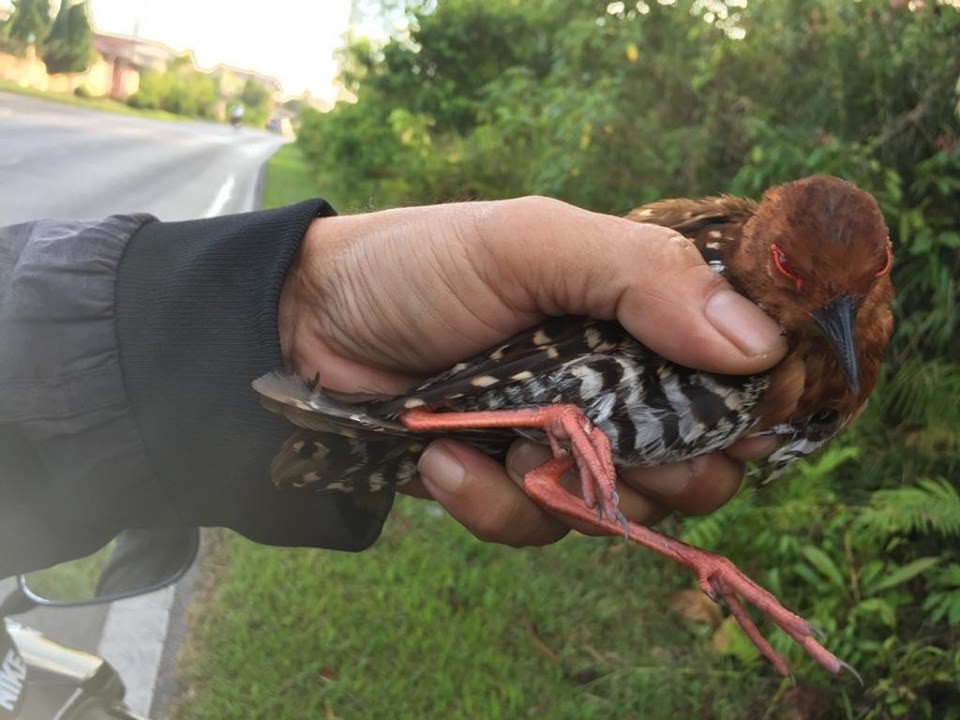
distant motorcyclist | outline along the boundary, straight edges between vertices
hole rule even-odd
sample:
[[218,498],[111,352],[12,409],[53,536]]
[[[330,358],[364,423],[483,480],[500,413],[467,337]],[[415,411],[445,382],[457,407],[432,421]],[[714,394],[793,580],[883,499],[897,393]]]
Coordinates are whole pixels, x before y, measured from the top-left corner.
[[237,103],[232,107],[230,118],[231,125],[235,128],[239,128],[241,124],[244,114],[244,108],[241,103]]

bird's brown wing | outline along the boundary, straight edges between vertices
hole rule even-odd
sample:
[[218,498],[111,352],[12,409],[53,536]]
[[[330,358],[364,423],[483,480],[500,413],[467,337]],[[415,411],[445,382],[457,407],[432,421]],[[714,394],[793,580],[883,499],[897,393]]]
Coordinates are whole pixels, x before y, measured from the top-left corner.
[[728,195],[696,199],[673,199],[658,201],[636,208],[625,216],[628,220],[668,227],[693,240],[707,263],[716,270],[722,272],[725,268],[724,255],[725,245],[737,242],[741,237],[744,225],[755,213],[758,205],[755,201]]

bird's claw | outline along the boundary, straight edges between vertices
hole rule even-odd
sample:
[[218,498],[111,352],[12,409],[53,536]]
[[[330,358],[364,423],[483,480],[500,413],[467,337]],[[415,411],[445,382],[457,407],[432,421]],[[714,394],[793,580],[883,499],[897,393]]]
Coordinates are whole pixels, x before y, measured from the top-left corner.
[[861,686],[864,686],[864,682],[862,677],[856,669],[852,666],[844,661],[840,660],[839,665],[840,669],[848,672],[854,676],[857,679]]
[[[616,514],[616,519],[619,523],[623,530],[625,540],[629,540],[629,522],[623,513],[618,508]],[[615,497],[616,502],[619,502],[619,498]],[[616,496],[616,493],[613,494]]]

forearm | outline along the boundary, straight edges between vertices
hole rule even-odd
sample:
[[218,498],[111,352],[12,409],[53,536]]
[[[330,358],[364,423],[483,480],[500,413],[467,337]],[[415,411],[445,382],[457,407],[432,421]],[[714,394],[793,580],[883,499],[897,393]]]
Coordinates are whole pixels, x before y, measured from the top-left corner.
[[111,217],[100,222],[45,221],[0,229],[0,468],[0,577],[49,564],[94,550],[108,539],[124,508],[157,507],[156,498],[143,496],[135,506],[124,502],[125,493],[150,493],[150,487],[144,484],[130,415],[126,406],[116,342],[113,303],[116,270],[128,238],[151,217],[144,215]]
[[314,201],[286,209],[182,223],[159,223],[149,216],[118,216],[99,222],[47,221],[0,230],[0,513],[0,577],[62,561],[90,552],[127,527],[224,525],[265,543],[360,550],[375,540],[393,497],[388,491],[362,509],[351,495],[276,491],[269,483],[269,463],[290,428],[260,407],[249,382],[261,374],[282,365],[277,318],[279,295],[306,228],[318,216],[334,212],[324,202]]

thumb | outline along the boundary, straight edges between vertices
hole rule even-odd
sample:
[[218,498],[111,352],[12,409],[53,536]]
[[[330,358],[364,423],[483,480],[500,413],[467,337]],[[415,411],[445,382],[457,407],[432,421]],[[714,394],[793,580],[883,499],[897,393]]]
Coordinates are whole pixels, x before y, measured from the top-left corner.
[[767,369],[780,360],[787,349],[778,324],[749,300],[735,292],[723,278],[707,266],[693,242],[670,229],[586,211],[558,201],[541,198],[524,198],[499,204],[497,212],[488,214],[481,225],[488,251],[496,259],[495,268],[501,279],[506,269],[514,287],[500,286],[511,305],[523,311],[550,315],[578,314],[601,318],[616,318],[634,337],[658,353],[678,363],[710,371],[733,374],[747,374]]

